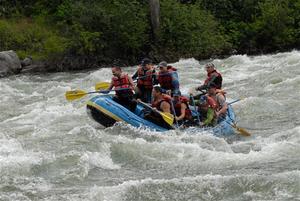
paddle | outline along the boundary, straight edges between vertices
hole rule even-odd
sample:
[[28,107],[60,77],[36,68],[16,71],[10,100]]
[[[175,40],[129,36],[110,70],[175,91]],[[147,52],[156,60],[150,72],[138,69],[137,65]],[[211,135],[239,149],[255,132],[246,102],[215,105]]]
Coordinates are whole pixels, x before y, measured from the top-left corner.
[[237,130],[239,133],[240,134],[244,136],[251,136],[251,134],[243,128],[236,126],[235,122],[234,124],[232,124],[229,122],[225,120],[224,119],[225,122]]
[[[239,133],[240,134],[244,136],[251,136],[251,134],[243,128],[239,127],[234,123],[235,124],[232,124],[229,122],[225,120],[225,122],[237,130]],[[238,99],[233,101],[229,103],[227,104],[230,105],[239,101],[243,99]],[[230,116],[229,117],[230,119]]]
[[100,83],[96,83],[95,88],[96,91],[100,90],[104,90],[108,88],[109,88],[110,84],[109,82],[98,82]]
[[68,101],[72,101],[78,99],[79,99],[89,94],[98,93],[106,93],[112,91],[128,90],[130,88],[120,88],[122,89],[111,90],[107,91],[109,90],[103,90],[97,91],[87,92],[83,90],[77,90],[67,91],[65,94],[65,96]]
[[154,112],[159,114],[163,118],[166,123],[172,126],[172,125],[174,121],[174,116],[172,114],[164,112],[161,112],[154,108],[153,108],[146,103],[143,102],[139,100],[137,101],[145,107],[150,109]]
[[[174,106],[172,99],[170,102],[172,111],[175,116],[176,114]],[[176,126],[178,129],[179,125],[178,122],[176,118],[174,118],[175,120]]]

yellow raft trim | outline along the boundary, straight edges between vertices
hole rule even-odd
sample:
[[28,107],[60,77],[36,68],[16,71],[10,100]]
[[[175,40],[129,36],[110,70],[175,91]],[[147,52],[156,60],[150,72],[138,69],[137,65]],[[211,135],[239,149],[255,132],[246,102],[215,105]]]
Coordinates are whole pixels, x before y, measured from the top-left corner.
[[97,109],[103,113],[117,121],[123,121],[123,120],[114,114],[107,110],[102,107],[101,107],[98,105],[90,101],[88,101],[87,104],[88,105]]

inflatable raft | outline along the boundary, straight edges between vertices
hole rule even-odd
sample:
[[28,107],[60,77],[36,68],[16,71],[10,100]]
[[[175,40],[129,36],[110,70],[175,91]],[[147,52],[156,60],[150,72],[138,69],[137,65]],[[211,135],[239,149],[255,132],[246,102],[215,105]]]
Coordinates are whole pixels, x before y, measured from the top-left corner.
[[[172,129],[172,128],[163,127],[158,125],[157,124],[145,119],[145,114],[146,108],[142,104],[138,103],[136,108],[134,112],[132,112],[126,108],[112,100],[112,95],[99,95],[94,97],[87,102],[87,110],[90,117],[105,127],[113,126],[117,122],[124,122],[138,128],[146,128],[154,131],[158,131],[163,132]],[[192,128],[192,132],[195,132],[195,128],[198,131],[208,130],[217,136],[227,136],[235,134],[234,130],[232,126],[235,120],[235,115],[231,106],[229,106],[228,109],[227,116],[214,127],[204,128],[197,128],[195,127],[186,129],[187,131]],[[194,115],[197,112],[193,111]],[[193,107],[190,108],[193,109]]]

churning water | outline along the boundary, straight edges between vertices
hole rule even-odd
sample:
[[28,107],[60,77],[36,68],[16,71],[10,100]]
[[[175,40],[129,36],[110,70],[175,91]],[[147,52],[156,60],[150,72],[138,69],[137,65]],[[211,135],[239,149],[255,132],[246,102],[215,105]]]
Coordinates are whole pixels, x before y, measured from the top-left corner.
[[[226,59],[213,61],[224,78],[224,86],[229,100],[244,98],[233,105],[238,119],[238,126],[245,128],[253,135],[248,138],[237,136],[233,139],[217,138],[208,133],[193,133],[174,131],[159,133],[136,129],[124,124],[118,124],[111,128],[105,129],[89,119],[86,113],[85,104],[89,97],[68,103],[63,96],[66,91],[72,89],[83,89],[91,92],[96,82],[109,80],[111,76],[110,69],[100,69],[96,71],[81,73],[61,73],[42,75],[23,75],[0,79],[0,123],[0,200],[75,200],[105,200],[110,201],[125,200],[129,201],[136,200],[253,200],[300,200],[300,51],[291,52],[251,57],[244,55],[232,56]],[[178,68],[182,92],[187,92],[205,79],[204,61],[199,63],[192,58],[173,64]],[[129,68],[124,70],[132,74],[135,68]]]

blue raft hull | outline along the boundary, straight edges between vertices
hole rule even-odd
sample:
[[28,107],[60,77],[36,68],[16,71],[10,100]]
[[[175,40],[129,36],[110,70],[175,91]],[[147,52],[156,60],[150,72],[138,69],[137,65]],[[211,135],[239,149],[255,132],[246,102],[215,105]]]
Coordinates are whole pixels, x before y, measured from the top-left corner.
[[[149,129],[153,131],[157,131],[162,132],[170,130],[169,128],[165,128],[160,126],[145,119],[144,118],[144,108],[141,104],[137,104],[137,106],[134,112],[132,112],[126,108],[112,100],[112,95],[100,95],[94,97],[87,102],[87,110],[90,117],[105,127],[113,126],[117,122],[124,122],[138,128],[142,127]],[[235,134],[233,127],[229,124],[233,124],[235,120],[235,115],[231,106],[229,106],[226,118],[220,122],[215,127],[211,128],[189,128],[185,130],[187,131],[191,130],[191,132],[208,130],[217,136],[229,136]],[[193,107],[190,108],[193,109]]]

